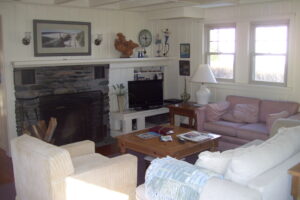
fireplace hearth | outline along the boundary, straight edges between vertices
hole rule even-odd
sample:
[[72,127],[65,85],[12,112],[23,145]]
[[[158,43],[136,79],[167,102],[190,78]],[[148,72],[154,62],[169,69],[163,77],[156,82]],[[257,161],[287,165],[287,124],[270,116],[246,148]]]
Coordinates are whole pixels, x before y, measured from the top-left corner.
[[98,65],[94,66],[69,66],[47,67],[41,67],[29,69],[15,69],[14,73],[15,77],[16,113],[16,119],[18,135],[22,134],[22,129],[24,125],[30,125],[34,124],[39,120],[44,120],[48,122],[51,116],[57,118],[58,124],[53,136],[53,143],[57,145],[61,145],[84,140],[91,140],[95,142],[97,146],[105,145],[113,141],[110,135],[109,124],[108,74],[109,65]]

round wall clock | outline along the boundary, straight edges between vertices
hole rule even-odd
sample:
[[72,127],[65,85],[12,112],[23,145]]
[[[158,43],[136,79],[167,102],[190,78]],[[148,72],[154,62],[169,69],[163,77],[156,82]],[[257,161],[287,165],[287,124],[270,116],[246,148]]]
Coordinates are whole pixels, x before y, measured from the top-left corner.
[[139,42],[139,43],[141,46],[142,47],[146,47],[150,46],[150,45],[152,41],[152,35],[150,31],[146,29],[144,29],[140,31],[139,34],[138,38]]

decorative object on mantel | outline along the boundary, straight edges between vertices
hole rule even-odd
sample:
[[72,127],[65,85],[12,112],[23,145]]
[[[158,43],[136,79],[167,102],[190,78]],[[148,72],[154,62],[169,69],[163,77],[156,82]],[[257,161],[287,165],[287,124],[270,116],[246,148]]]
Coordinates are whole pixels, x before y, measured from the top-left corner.
[[91,23],[87,22],[60,21],[45,20],[33,20],[34,36],[34,56],[72,56],[91,55]]
[[139,45],[135,43],[131,40],[127,41],[125,36],[121,33],[117,33],[117,39],[115,39],[115,48],[122,53],[120,57],[123,58],[129,58],[133,53],[133,49],[139,46]]
[[143,56],[141,57],[147,57],[146,53],[147,55],[146,47],[149,47],[151,45],[152,41],[152,35],[150,31],[146,29],[144,29],[139,32],[138,40],[140,45],[143,49]]
[[167,55],[169,51],[169,39],[171,32],[167,29],[163,29],[165,30],[162,30],[164,37],[164,43],[162,53],[163,51],[163,56],[167,56]]
[[190,58],[190,44],[188,43],[184,43],[180,44],[180,58]]
[[157,47],[156,53],[157,53],[156,57],[161,57],[162,45],[162,39],[161,39],[159,34],[156,34],[155,39],[155,44]]
[[23,45],[29,45],[31,41],[31,32],[25,32],[24,37],[22,40]]
[[134,68],[134,80],[163,80],[164,76],[163,66],[154,66],[152,67],[138,67]]
[[209,89],[203,84],[206,83],[217,83],[217,82],[212,71],[211,70],[208,64],[200,64],[198,68],[192,78],[192,82],[197,82],[201,83],[200,89],[196,92],[197,102],[197,104],[205,105],[206,104],[209,102],[210,94],[211,94]]
[[181,99],[182,99],[184,103],[188,101],[190,99],[190,95],[191,94],[187,93],[186,84],[186,76],[190,76],[190,61],[182,60],[180,60],[179,63],[179,73],[181,76],[185,76],[184,85],[184,91],[181,95]]
[[95,45],[98,46],[102,43],[103,37],[103,35],[101,34],[96,34],[96,36],[94,42]]
[[52,140],[54,132],[57,126],[57,122],[56,118],[51,117],[49,121],[48,128],[45,121],[43,120],[38,121],[37,124],[28,126],[24,126],[23,129],[22,133],[25,134],[27,134],[38,138],[49,143],[54,143],[53,138]]
[[126,94],[127,92],[124,85],[123,84],[122,82],[121,84],[117,84],[112,86],[115,92],[113,93],[117,96],[118,108],[120,113],[122,113],[124,111],[126,102]]

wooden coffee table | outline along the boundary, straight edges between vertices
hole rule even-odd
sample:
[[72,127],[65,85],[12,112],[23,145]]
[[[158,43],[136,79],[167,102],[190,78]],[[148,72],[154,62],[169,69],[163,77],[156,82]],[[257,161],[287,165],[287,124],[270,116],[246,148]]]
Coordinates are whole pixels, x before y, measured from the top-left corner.
[[192,130],[189,129],[172,125],[163,125],[167,127],[173,128],[175,133],[171,135],[174,141],[170,142],[162,142],[159,137],[148,139],[141,139],[136,135],[143,133],[148,132],[148,129],[146,129],[139,131],[123,135],[117,137],[119,146],[121,150],[121,153],[125,153],[127,150],[131,150],[151,156],[156,157],[164,157],[168,155],[175,158],[180,159],[184,158],[191,155],[207,150],[211,151],[215,151],[219,141],[220,135],[214,134],[212,139],[202,142],[197,142],[185,141],[184,143],[180,143],[177,138],[176,135],[190,131]]

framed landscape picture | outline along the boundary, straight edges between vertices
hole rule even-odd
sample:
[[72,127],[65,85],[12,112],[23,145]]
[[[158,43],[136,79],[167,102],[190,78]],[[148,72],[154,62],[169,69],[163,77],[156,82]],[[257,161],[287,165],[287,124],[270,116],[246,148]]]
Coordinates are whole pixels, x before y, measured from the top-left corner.
[[41,20],[33,20],[34,44],[34,55],[38,57],[43,56],[70,56],[91,55],[91,24],[88,22],[81,22],[63,21]]
[[180,58],[190,58],[190,44],[188,43],[184,43],[180,44]]

